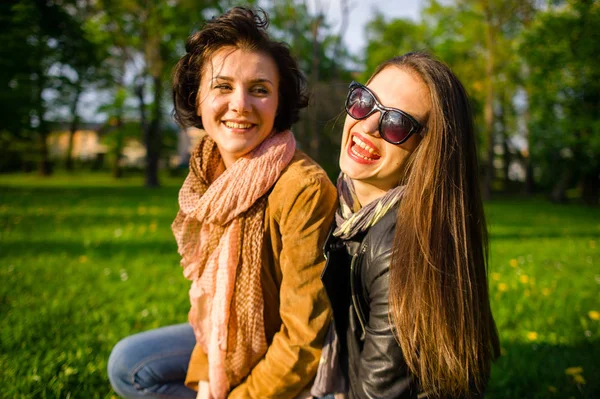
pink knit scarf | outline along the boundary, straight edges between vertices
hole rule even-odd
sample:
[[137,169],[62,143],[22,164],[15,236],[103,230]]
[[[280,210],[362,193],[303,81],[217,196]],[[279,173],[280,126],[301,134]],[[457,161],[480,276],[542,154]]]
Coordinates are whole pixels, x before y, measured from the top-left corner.
[[180,209],[172,227],[177,242],[185,277],[192,281],[189,293],[191,305],[189,321],[194,330],[197,341],[207,356],[209,365],[209,382],[200,383],[207,398],[221,399],[226,397],[231,387],[240,383],[267,351],[263,317],[263,295],[260,277],[264,227],[264,214],[267,204],[265,195],[275,183],[292,158],[295,150],[295,140],[290,130],[276,134],[271,134],[260,146],[225,169],[216,145],[207,135],[203,138],[190,160],[190,171],[179,193]]

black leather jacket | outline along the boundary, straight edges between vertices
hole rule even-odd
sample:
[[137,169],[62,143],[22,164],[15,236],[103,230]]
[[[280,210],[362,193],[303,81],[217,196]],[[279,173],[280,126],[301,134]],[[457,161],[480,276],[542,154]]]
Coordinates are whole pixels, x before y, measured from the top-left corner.
[[389,268],[394,236],[397,208],[390,211],[364,234],[352,240],[344,241],[330,234],[325,244],[324,251],[327,261],[322,276],[322,280],[332,305],[336,331],[340,341],[340,361],[342,369],[348,381],[350,398],[417,398],[417,388],[413,378],[409,373],[400,348],[395,338],[390,324],[388,308]]
[[[325,243],[324,250],[326,264],[321,277],[331,303],[336,330],[340,343],[340,365],[348,383],[350,399],[368,399],[427,398],[418,388],[416,380],[409,372],[400,347],[396,340],[390,323],[388,295],[389,291],[389,268],[392,252],[396,221],[397,208],[393,208],[377,223],[364,234],[351,240],[341,240],[330,233]],[[473,385],[469,394],[460,399],[484,399],[484,392],[478,392]]]

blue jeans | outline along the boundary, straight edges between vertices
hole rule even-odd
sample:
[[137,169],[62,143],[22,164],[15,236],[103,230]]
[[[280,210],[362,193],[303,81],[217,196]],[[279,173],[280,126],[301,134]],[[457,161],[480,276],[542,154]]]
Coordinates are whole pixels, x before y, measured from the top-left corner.
[[130,336],[120,341],[113,349],[108,362],[108,376],[114,391],[119,395],[127,399],[148,398],[159,398],[163,399],[180,398],[196,398],[196,392],[184,386],[185,379],[191,354],[196,342],[192,327],[187,323],[147,331]]

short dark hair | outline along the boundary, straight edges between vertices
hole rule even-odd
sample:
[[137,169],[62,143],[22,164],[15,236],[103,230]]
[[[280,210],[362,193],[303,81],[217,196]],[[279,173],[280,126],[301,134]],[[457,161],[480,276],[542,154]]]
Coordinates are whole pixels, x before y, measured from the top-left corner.
[[300,110],[308,105],[308,97],[306,80],[287,44],[271,39],[266,30],[269,23],[268,15],[261,9],[256,10],[244,7],[234,7],[224,14],[206,22],[202,29],[192,34],[186,42],[186,53],[179,61],[173,70],[173,84],[174,118],[181,127],[193,127],[203,128],[201,117],[197,116],[197,97],[200,86],[201,76],[206,63],[216,51],[226,46],[230,46],[245,50],[261,52],[271,57],[277,66],[279,74],[279,95],[278,108],[273,127],[278,132],[291,128],[292,124],[298,121]]

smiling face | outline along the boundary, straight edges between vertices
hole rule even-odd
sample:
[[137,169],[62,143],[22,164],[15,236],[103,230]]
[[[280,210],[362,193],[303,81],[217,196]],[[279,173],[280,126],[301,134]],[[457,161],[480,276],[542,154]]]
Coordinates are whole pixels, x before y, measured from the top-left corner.
[[[399,145],[390,144],[379,136],[378,125],[381,112],[376,112],[363,120],[356,120],[347,115],[345,121],[342,140],[342,148],[339,162],[341,170],[353,180],[358,198],[363,206],[374,199],[382,196],[389,190],[397,186],[401,179],[406,160],[422,139],[419,134],[414,134],[405,142]],[[374,77],[367,86],[377,97],[383,106],[397,108],[406,112],[425,126],[431,107],[428,87],[416,74],[394,66],[387,66]]]
[[197,113],[202,119],[202,123],[206,132],[216,143],[226,167],[228,167],[241,157],[249,153],[261,144],[269,135],[273,129],[274,121],[277,112],[278,102],[279,75],[276,64],[271,57],[262,53],[243,50],[231,47],[224,47],[214,53],[203,69],[198,97]]

